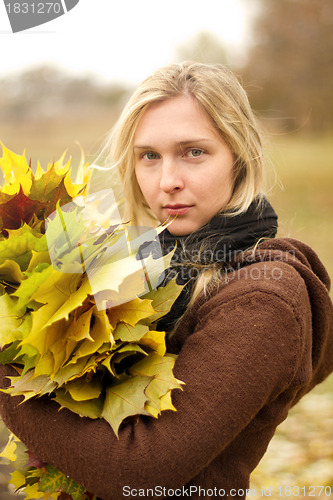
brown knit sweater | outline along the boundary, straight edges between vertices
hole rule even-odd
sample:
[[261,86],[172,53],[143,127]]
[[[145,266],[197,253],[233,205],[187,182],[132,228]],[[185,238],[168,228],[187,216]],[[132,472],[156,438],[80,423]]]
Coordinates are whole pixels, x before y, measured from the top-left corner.
[[[197,499],[231,495],[235,498],[244,498],[243,491],[249,487],[249,476],[262,457],[277,425],[286,418],[289,408],[303,395],[333,371],[333,344],[332,305],[328,294],[329,278],[315,253],[304,244],[291,239],[274,239],[260,244],[246,266],[222,279],[219,287],[211,291],[208,297],[198,299],[195,306],[187,313],[169,342],[169,351],[180,353],[175,366],[175,376],[186,382],[183,391],[174,391],[172,400],[178,412],[163,412],[160,418],[141,417],[136,421],[122,426],[118,441],[106,421],[82,418],[66,410],[59,411],[56,403],[43,398],[17,405],[18,399],[0,393],[1,415],[6,425],[42,460],[57,467],[104,500],[144,497],[153,498],[176,497]],[[4,376],[10,372],[9,367],[1,367],[0,384],[5,385]]]

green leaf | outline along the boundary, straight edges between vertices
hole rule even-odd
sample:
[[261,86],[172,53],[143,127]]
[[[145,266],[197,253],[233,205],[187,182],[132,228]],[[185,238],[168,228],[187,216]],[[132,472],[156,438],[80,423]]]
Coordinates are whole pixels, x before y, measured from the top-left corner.
[[102,415],[103,418],[109,422],[117,437],[118,437],[118,430],[121,423],[126,417],[139,414],[148,415],[148,413],[145,408],[145,404],[148,399],[145,390],[151,379],[150,377],[142,376],[129,377],[125,376],[118,384],[110,386],[106,391],[106,395]]
[[13,362],[19,351],[18,347],[19,341],[15,341],[7,347],[0,352],[0,364],[4,365]]
[[[56,192],[59,195],[59,193],[63,188],[63,181],[67,172],[62,173],[60,175],[56,173],[55,165],[53,165],[37,179],[33,180],[30,190],[30,197],[44,202],[53,203],[51,211],[55,210],[53,207],[58,200],[59,196],[54,196]],[[66,191],[65,198],[71,200]]]
[[0,264],[4,263],[7,260],[13,260],[19,265],[22,271],[26,270],[32,256],[32,251],[34,250],[38,251],[47,250],[46,241],[45,237],[37,232],[25,224],[17,230],[8,230],[9,238],[0,241]]
[[54,270],[48,263],[44,263],[38,265],[30,274],[26,279],[22,281],[20,285],[17,289],[12,295],[18,298],[17,308],[22,309],[27,306],[28,306],[32,296],[33,296],[40,286],[40,285],[46,281]]
[[55,468],[47,464],[45,468],[45,473],[42,475],[38,485],[38,490],[47,493],[59,492],[62,491],[72,496],[73,500],[79,500],[83,496],[85,492],[85,488],[77,483]]

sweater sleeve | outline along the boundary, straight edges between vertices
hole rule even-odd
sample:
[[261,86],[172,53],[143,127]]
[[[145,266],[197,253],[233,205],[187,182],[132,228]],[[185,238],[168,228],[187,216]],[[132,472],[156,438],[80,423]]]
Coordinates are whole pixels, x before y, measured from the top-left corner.
[[[192,334],[188,336],[176,361],[175,376],[185,382],[184,389],[174,391],[172,400],[178,412],[165,411],[158,419],[142,417],[121,427],[118,440],[106,421],[82,418],[65,409],[60,411],[58,405],[44,397],[17,405],[19,398],[0,393],[1,415],[8,428],[25,443],[30,450],[45,462],[53,465],[105,500],[117,500],[122,497],[124,485],[134,488],[153,488],[158,485],[168,488],[178,488],[191,480],[218,455],[251,421],[262,408],[284,391],[294,377],[303,354],[302,327],[295,305],[304,302],[305,286],[294,270],[289,300],[271,287],[263,287],[238,280],[209,298],[196,312],[198,320]],[[3,387],[8,367],[1,367],[1,383]]]

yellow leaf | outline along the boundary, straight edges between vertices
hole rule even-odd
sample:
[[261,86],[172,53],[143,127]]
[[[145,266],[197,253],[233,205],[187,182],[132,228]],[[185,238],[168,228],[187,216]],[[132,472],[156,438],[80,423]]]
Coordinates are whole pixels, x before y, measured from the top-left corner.
[[16,461],[17,457],[15,453],[17,446],[16,442],[15,441],[15,436],[12,434],[10,434],[9,439],[5,447],[1,453],[0,452],[0,457],[5,458],[12,462]]
[[176,357],[174,355],[168,354],[164,356],[160,356],[154,352],[149,354],[149,355],[133,365],[129,370],[132,375],[149,376],[154,377],[146,389],[146,393],[149,400],[154,400],[158,399],[165,394],[171,389],[177,388],[181,388],[182,382],[175,378],[173,374],[173,368]]
[[54,373],[54,370],[55,362],[53,354],[49,351],[45,354],[45,355],[41,357],[37,363],[35,365],[35,375],[36,377],[42,375],[50,375]]
[[68,314],[81,305],[91,291],[88,280],[84,279],[80,287],[81,275],[75,274],[70,274],[54,271],[46,281],[42,283],[37,291],[30,299],[45,304],[43,307],[32,313],[33,318],[32,329],[32,333],[37,332],[57,321],[63,319],[68,319]]
[[[66,327],[66,322],[67,321],[63,320],[54,324],[53,324],[48,327],[41,330],[37,328],[32,329],[28,335],[21,342],[20,346],[25,345],[29,345],[34,347],[39,352],[41,356],[45,355],[50,348],[63,336],[63,332]],[[35,314],[33,311],[32,316]]]
[[114,332],[114,339],[129,342],[136,342],[140,340],[148,331],[148,326],[139,324],[134,326],[129,325],[121,322],[122,323],[118,323],[117,327]]
[[68,171],[70,167],[71,160],[69,159],[65,165],[64,164],[65,157],[67,153],[67,151],[65,151],[60,158],[51,165],[51,164],[48,165],[48,169],[51,169],[49,168],[53,167],[57,175],[61,176],[65,175]]
[[26,478],[24,474],[19,470],[16,470],[11,473],[11,478],[9,482],[11,484],[15,487],[16,490],[23,486],[26,482]]
[[47,263],[51,264],[50,260],[49,253],[48,251],[42,252],[37,252],[33,250],[32,250],[31,254],[32,254],[29,264],[26,270],[26,273],[31,273],[38,265],[39,264],[43,263]]
[[52,353],[54,358],[54,369],[51,376],[56,375],[59,370],[65,365],[69,357],[77,345],[76,341],[69,339],[64,336],[64,332],[62,332],[62,336],[49,348]]
[[158,403],[158,408],[157,408],[154,406],[148,401],[145,405],[145,407],[146,411],[150,413],[154,418],[158,418],[159,415],[161,411],[160,409],[160,405]]
[[65,334],[66,338],[71,339],[77,342],[82,341],[80,340],[86,339],[93,340],[90,334],[90,327],[92,315],[94,309],[92,306],[89,310],[82,314],[76,319],[76,310],[74,313],[74,317],[72,321]]
[[145,408],[154,418],[158,418],[158,417],[161,412],[166,410],[177,411],[173,404],[172,405],[171,396],[171,390],[169,390],[169,391],[158,399],[152,401],[150,400],[146,403]]
[[111,348],[115,341],[112,332],[112,327],[110,324],[105,310],[99,311],[97,309],[94,305],[93,311],[94,323],[90,333],[91,339],[87,338],[83,342],[78,348],[69,363],[76,363],[78,359],[96,353],[101,346],[105,343],[109,343]]
[[[98,267],[88,269],[87,272],[92,292],[97,299],[96,294],[102,291],[113,291],[117,294],[113,294],[111,307],[113,307],[133,299],[146,291],[145,284],[144,273],[141,261],[137,261],[135,255],[131,255],[123,259],[117,261],[99,265]],[[130,287],[122,290],[122,293],[119,294],[119,288],[122,283],[132,275],[136,275],[138,272],[141,279],[135,283],[137,283],[137,288]],[[105,299],[110,300],[107,293],[105,293]]]
[[102,413],[103,405],[102,399],[98,398],[89,400],[79,401],[75,401],[68,392],[65,391],[65,389],[60,389],[55,392],[54,400],[60,404],[62,408],[66,408],[74,412],[83,417],[88,417],[94,419],[100,418]]
[[155,289],[145,295],[145,299],[146,298],[152,299],[152,305],[156,313],[150,317],[149,320],[150,322],[154,322],[169,312],[173,304],[185,286],[181,285],[178,285],[175,279],[168,281],[166,286]]
[[3,346],[15,341],[16,340],[20,340],[22,333],[20,330],[20,327],[23,323],[23,319],[19,317],[15,311],[15,306],[17,301],[10,296],[6,294],[1,296],[0,297],[0,321],[1,325],[0,334],[0,346]]
[[[80,194],[85,194],[86,192],[87,184],[89,180],[89,175],[91,174],[85,172],[83,175],[83,182],[80,184],[73,184],[72,179],[71,181],[70,173],[67,174],[64,180],[65,187],[70,197],[74,198]],[[81,168],[83,169],[87,168],[88,164],[86,166]]]
[[24,154],[20,156],[14,153],[8,149],[1,143],[3,151],[3,155],[0,161],[0,167],[4,175],[5,183],[1,190],[3,193],[10,194],[14,194],[18,193],[21,185],[24,193],[27,197],[29,195],[32,182],[32,171],[30,170]]
[[136,376],[134,377],[125,377],[118,385],[113,385],[106,390],[106,394],[102,417],[109,422],[115,433],[118,437],[118,430],[122,420],[128,416],[142,414],[147,415],[148,413],[144,406],[148,398],[145,393],[145,389],[150,380],[150,377],[140,376]]
[[116,307],[108,310],[108,314],[111,324],[115,327],[116,323],[121,321],[122,322],[130,324],[131,326],[135,326],[140,320],[149,316],[155,313],[155,311],[151,304],[152,301],[148,299],[141,299],[137,298]]
[[45,174],[45,172],[41,166],[39,160],[37,163],[37,168],[35,174],[35,179],[38,180]]
[[5,281],[7,283],[21,283],[22,279],[24,276],[18,263],[12,260],[7,260],[0,265],[0,279],[1,281]]
[[11,382],[11,387],[3,390],[3,392],[12,394],[17,395],[23,395],[26,401],[27,400],[37,395],[42,394],[49,393],[55,389],[56,384],[50,380],[49,376],[45,375],[34,377],[34,374],[31,370],[23,375],[16,377],[8,377]]
[[96,377],[92,377],[89,381],[84,377],[70,381],[65,385],[65,389],[69,392],[72,398],[76,401],[83,401],[98,398],[102,391],[102,387],[100,379]]
[[24,500],[33,500],[44,499],[42,500],[49,498],[57,499],[59,497],[60,493],[52,493],[52,495],[41,492],[38,489],[38,483],[34,483],[33,485],[28,485],[24,488],[24,492],[26,496]]
[[150,330],[141,338],[140,343],[141,344],[146,345],[152,348],[158,355],[163,356],[166,352],[165,336],[165,332],[163,331],[158,331]]
[[168,410],[177,411],[175,407],[172,403],[171,398],[171,390],[164,395],[160,398],[161,407],[161,411]]

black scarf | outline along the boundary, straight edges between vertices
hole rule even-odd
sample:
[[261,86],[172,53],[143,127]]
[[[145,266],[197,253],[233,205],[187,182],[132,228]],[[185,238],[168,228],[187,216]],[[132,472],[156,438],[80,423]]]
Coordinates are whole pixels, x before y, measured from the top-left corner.
[[216,215],[205,226],[186,236],[173,236],[167,229],[158,237],[164,255],[176,248],[171,263],[171,268],[164,279],[163,286],[176,276],[177,283],[185,285],[182,292],[174,304],[170,312],[159,321],[158,330],[170,330],[177,319],[181,317],[185,311],[190,298],[192,289],[200,270],[216,264],[223,269],[232,268],[235,262],[239,260],[241,252],[252,247],[262,238],[274,238],[277,231],[277,215],[268,201],[265,197],[260,203],[256,199],[252,202],[247,211],[236,216]]

